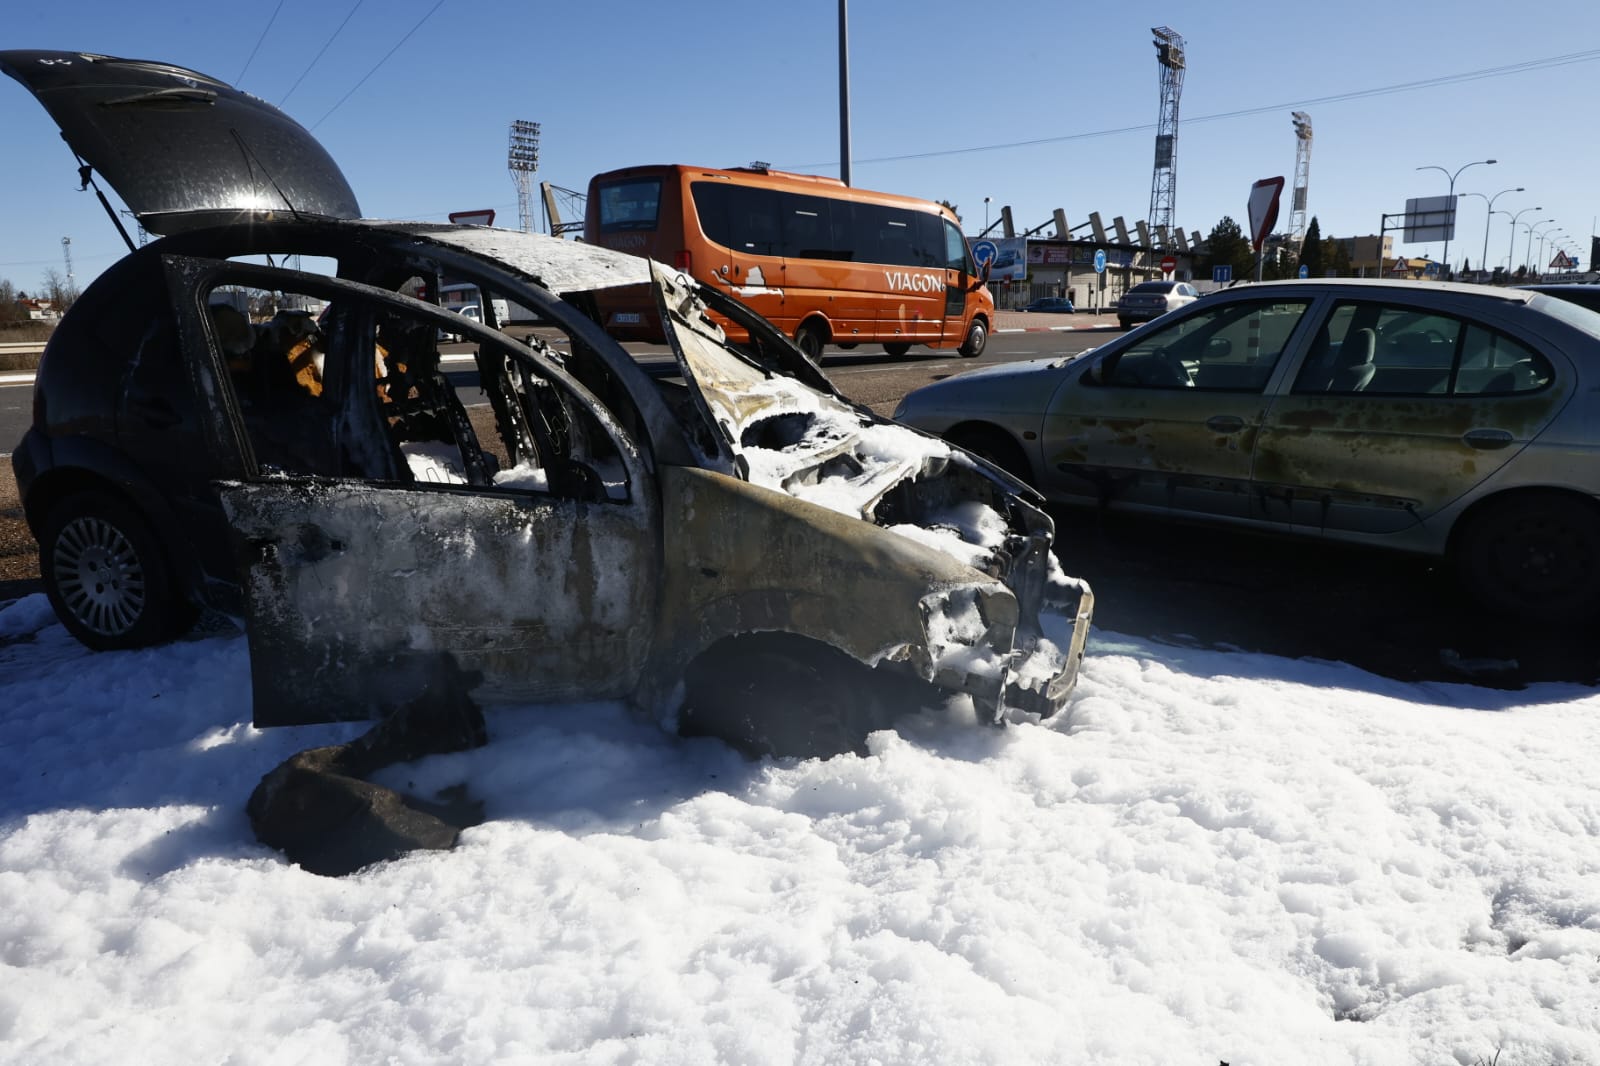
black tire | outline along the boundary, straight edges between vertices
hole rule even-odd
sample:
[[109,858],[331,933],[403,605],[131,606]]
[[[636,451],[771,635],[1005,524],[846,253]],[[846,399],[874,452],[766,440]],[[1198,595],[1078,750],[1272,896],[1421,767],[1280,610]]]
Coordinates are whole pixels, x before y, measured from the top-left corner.
[[911,347],[911,343],[897,342],[886,342],[883,346],[886,353],[891,356],[897,358],[905,356],[909,351]]
[[1020,446],[1005,432],[993,426],[965,426],[956,428],[945,436],[948,441],[990,462],[1028,484],[1034,484],[1031,467]]
[[1600,508],[1576,497],[1540,492],[1510,496],[1493,503],[1471,517],[1457,539],[1454,552],[1458,573],[1469,586],[1469,591],[1487,605],[1528,621],[1566,622],[1600,613]]
[[988,335],[987,324],[980,318],[975,318],[969,327],[966,337],[958,350],[960,355],[965,358],[976,358],[980,356],[986,346]]
[[137,510],[110,492],[91,490],[69,496],[56,505],[45,522],[41,544],[41,570],[48,597],[59,619],[81,644],[99,651],[131,649],[165,642],[186,631],[196,618],[194,608],[179,594],[168,559],[149,524]]
[[1131,328],[1132,324],[1128,319],[1119,319],[1119,326],[1122,331],[1127,331]]
[[863,752],[866,735],[879,726],[883,713],[877,682],[872,670],[835,648],[786,634],[762,633],[724,640],[692,663],[685,677],[685,701],[680,713],[679,732],[685,736],[713,736],[751,757],[775,756],[824,757],[852,751]]
[[795,343],[806,356],[814,361],[820,360],[826,340],[823,330],[817,323],[808,321],[799,327],[795,335]]

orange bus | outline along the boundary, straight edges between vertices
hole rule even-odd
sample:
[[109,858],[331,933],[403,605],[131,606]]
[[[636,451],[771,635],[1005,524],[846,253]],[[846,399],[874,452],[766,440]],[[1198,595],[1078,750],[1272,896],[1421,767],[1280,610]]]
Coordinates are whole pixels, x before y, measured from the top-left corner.
[[[585,241],[665,262],[733,296],[786,331],[813,360],[829,342],[846,348],[879,342],[890,355],[903,355],[913,344],[956,349],[965,357],[980,356],[994,322],[994,303],[951,210],[938,203],[850,187],[833,178],[775,171],[758,166],[724,170],[678,165],[650,165],[612,171],[592,178],[586,202]],[[606,328],[624,339],[661,340],[658,315],[646,293],[614,289],[600,308]],[[722,323],[736,342],[737,328]]]

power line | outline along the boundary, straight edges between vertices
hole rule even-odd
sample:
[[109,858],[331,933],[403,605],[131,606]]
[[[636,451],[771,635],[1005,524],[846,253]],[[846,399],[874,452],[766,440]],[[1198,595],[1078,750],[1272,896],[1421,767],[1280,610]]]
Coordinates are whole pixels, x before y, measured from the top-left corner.
[[278,105],[280,109],[284,103],[321,59],[335,39],[362,5],[365,0],[356,0],[356,2],[339,25],[327,39],[322,47],[280,100]]
[[241,84],[244,75],[253,61],[282,8],[284,0],[279,1],[257,41],[239,74],[234,80],[233,84],[237,86]]
[[405,43],[442,6],[445,0],[438,0],[434,5],[348,92],[314,124],[309,128],[312,132],[337,110]]
[[[1185,125],[1203,122],[1218,121],[1292,109],[1304,109],[1318,105],[1387,95],[1553,68],[1600,59],[1600,49],[1596,49],[1473,71],[1463,72],[1376,88],[1357,90],[1321,97],[1184,118]],[[854,160],[859,164],[899,162],[1083,140],[1152,130],[1157,127],[1153,122],[1136,125],[1003,143]],[[836,160],[801,164],[782,164],[783,169],[806,170],[826,168],[838,164]]]

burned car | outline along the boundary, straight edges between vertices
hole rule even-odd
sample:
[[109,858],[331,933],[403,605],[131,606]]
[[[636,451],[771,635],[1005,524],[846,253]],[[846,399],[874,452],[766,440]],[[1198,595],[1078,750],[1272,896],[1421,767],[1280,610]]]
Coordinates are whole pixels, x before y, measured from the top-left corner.
[[[1063,706],[1075,682],[1094,600],[1086,586],[1063,575],[1051,551],[1054,528],[1033,491],[989,463],[850,403],[786,337],[741,305],[656,262],[551,237],[482,227],[365,221],[343,176],[308,133],[276,109],[209,77],[172,66],[73,53],[0,52],[0,68],[30,88],[64,130],[86,183],[101,174],[159,240],[132,251],[87,289],[52,337],[38,372],[34,421],[13,460],[50,600],[67,628],[92,648],[128,648],[173,638],[206,606],[243,617],[250,647],[255,721],[263,726],[373,717],[434,686],[464,687],[483,703],[624,699],[679,726],[761,752],[839,751],[879,725],[901,694],[967,694],[990,721],[1012,709],[1049,715]],[[674,374],[653,374],[597,324],[594,294],[623,285],[650,286],[666,324]],[[469,411],[444,371],[440,332],[466,340],[487,407]],[[445,277],[479,287],[485,321],[467,321],[434,302]],[[542,325],[521,341],[496,327],[500,299],[533,310]],[[746,330],[749,342],[732,346],[712,313]]]

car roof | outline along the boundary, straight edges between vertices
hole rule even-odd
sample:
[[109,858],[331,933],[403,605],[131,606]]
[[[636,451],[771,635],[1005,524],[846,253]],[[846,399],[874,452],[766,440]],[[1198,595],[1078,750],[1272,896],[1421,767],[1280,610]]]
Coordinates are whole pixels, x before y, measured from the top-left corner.
[[1512,304],[1526,304],[1537,294],[1525,289],[1452,282],[1440,282],[1379,278],[1326,278],[1301,280],[1297,279],[1241,284],[1219,291],[1216,295],[1269,292],[1277,294],[1304,293],[1318,294],[1344,291],[1369,297],[1381,292],[1401,294],[1423,292],[1454,294],[1482,298],[1500,299]]

